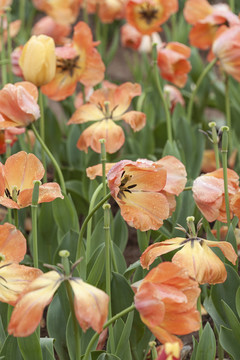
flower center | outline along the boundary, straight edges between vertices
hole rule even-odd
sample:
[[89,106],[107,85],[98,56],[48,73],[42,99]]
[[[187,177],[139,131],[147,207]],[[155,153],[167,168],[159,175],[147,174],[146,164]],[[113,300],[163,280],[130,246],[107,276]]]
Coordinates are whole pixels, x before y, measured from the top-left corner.
[[127,186],[128,181],[131,180],[132,176],[133,175],[125,175],[125,171],[123,171],[121,179],[121,183],[119,187],[120,190],[118,194],[118,198],[126,197],[124,193],[125,192],[132,193],[131,189],[135,188],[138,185],[136,184],[132,184]]
[[20,190],[18,190],[16,186],[13,186],[12,191],[12,195],[7,187],[6,189],[5,187],[5,193],[6,197],[16,202],[17,202],[17,198],[20,192]]
[[74,76],[74,70],[76,69],[80,69],[80,67],[78,64],[80,57],[80,55],[78,55],[71,59],[57,58],[57,67],[60,71],[61,72],[68,72],[72,78],[73,74]]
[[105,119],[107,120],[108,119],[113,119],[113,114],[116,109],[119,106],[117,105],[110,111],[109,107],[110,103],[109,101],[104,101],[104,104],[98,103],[97,107],[98,107],[103,114]]
[[144,20],[148,25],[152,23],[152,21],[156,20],[158,18],[158,14],[159,10],[157,6],[156,8],[153,4],[148,3],[144,3],[141,7],[139,11],[140,18]]

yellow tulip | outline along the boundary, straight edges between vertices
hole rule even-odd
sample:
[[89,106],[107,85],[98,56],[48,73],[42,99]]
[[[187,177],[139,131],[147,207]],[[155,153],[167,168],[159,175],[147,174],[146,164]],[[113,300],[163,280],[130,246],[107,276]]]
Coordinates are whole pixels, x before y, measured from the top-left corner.
[[40,35],[38,36],[32,36],[28,42],[24,46],[19,62],[21,68],[25,79],[26,80],[31,82],[37,86],[41,86],[47,84],[54,78],[56,70],[56,63],[55,46],[54,42],[52,38],[44,35]]

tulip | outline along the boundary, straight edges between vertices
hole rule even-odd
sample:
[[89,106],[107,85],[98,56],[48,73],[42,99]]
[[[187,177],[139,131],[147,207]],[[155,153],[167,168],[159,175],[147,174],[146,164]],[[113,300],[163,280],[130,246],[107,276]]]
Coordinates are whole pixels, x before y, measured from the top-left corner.
[[25,79],[33,83],[37,86],[41,86],[46,84],[50,82],[54,78],[56,70],[56,64],[55,45],[53,39],[47,36],[43,35],[37,36],[32,36],[28,42],[24,46],[19,62],[21,68]]

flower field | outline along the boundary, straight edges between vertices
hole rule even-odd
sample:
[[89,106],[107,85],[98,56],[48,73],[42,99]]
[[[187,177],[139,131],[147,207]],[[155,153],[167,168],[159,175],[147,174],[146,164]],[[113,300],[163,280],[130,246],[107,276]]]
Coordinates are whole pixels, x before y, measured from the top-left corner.
[[175,0],[0,0],[0,297],[0,360],[216,360],[240,360],[240,282],[238,260],[240,249],[240,189],[239,184],[240,164],[240,100],[240,5],[239,1]]

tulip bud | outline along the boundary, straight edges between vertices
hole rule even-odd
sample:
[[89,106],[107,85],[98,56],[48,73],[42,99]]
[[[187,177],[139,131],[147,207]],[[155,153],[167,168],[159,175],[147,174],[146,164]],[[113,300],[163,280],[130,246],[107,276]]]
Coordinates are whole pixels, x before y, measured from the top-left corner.
[[54,78],[56,70],[56,63],[55,46],[54,42],[52,38],[44,35],[40,35],[38,36],[32,36],[23,48],[23,50],[19,60],[19,64],[22,70],[25,80],[29,81],[37,86],[41,86],[47,84]]

